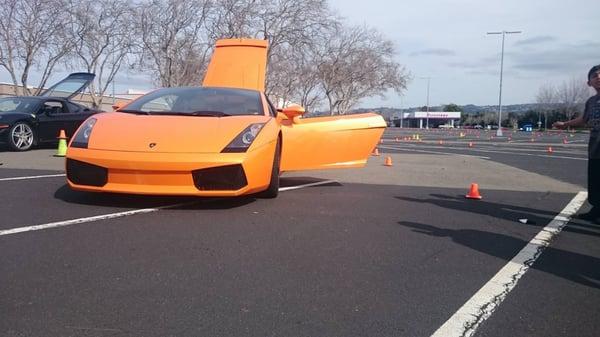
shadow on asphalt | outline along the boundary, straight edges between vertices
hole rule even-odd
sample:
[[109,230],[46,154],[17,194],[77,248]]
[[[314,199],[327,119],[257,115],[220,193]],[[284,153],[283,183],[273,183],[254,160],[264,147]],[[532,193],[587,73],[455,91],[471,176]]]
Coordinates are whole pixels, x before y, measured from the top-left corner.
[[[243,206],[251,203],[261,198],[254,195],[250,195],[235,197],[196,197],[174,196],[157,196],[135,195],[112,193],[101,193],[77,191],[72,190],[65,184],[55,191],[54,197],[68,203],[97,206],[105,207],[128,208],[150,208],[183,203],[187,205],[169,208],[172,209],[229,209]],[[321,179],[309,177],[289,177],[285,178],[281,178],[280,187],[291,187],[325,181],[325,179]],[[342,186],[339,182],[331,182],[317,186]]]
[[70,189],[67,185],[63,185],[54,193],[54,197],[68,203],[97,206],[105,207],[128,208],[151,208],[182,203],[187,204],[169,209],[229,209],[243,206],[256,201],[256,198],[250,196],[240,197],[220,198],[210,197],[183,197],[134,195],[110,193],[100,193],[76,191]]
[[[402,221],[398,224],[411,228],[415,232],[437,237],[449,237],[456,243],[486,254],[510,261],[515,255],[515,251],[519,251],[529,242],[506,235],[477,230],[459,230],[445,229],[430,225],[413,222]],[[593,257],[550,247],[546,247],[539,260],[535,262],[531,268],[546,272],[565,279],[587,286],[600,289],[600,259]]]
[[[433,204],[440,207],[489,216],[521,224],[518,219],[528,219],[526,225],[544,228],[558,213],[543,210],[513,205],[479,200],[475,201],[467,199],[463,196],[455,196],[436,194],[430,194],[431,198],[422,199],[397,196],[396,198],[401,200],[413,202]],[[580,220],[574,219],[563,230],[569,232],[600,237],[600,226]]]

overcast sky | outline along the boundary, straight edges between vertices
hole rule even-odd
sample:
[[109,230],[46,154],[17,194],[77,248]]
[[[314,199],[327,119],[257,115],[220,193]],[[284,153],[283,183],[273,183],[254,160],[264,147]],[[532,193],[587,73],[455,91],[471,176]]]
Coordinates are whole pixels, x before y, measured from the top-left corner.
[[[485,35],[489,31],[509,31],[522,30],[521,34],[506,35],[503,89],[503,104],[533,103],[539,87],[548,82],[561,83],[575,77],[584,81],[588,70],[592,65],[600,64],[600,23],[598,0],[399,0],[329,0],[333,10],[353,24],[364,24],[378,29],[395,43],[398,62],[406,67],[413,77],[402,97],[392,92],[384,100],[377,97],[363,100],[359,107],[409,107],[426,105],[427,81],[421,77],[430,77],[430,106],[451,103],[462,104],[494,105],[498,103],[501,40],[501,35]],[[153,85],[146,76],[122,73],[117,78],[116,93],[124,92],[128,89],[151,89]],[[0,81],[8,81],[9,77],[4,70],[0,70]],[[65,72],[55,74],[49,83],[65,76]],[[30,83],[35,83],[39,79],[33,73]]]
[[418,77],[431,77],[430,90],[430,106],[449,103],[492,105],[498,103],[501,45],[501,35],[485,35],[489,31],[522,31],[521,34],[506,35],[502,104],[513,104],[534,102],[538,88],[545,82],[561,83],[574,77],[584,80],[591,65],[600,64],[600,21],[598,0],[402,0],[330,0],[331,7],[354,24],[365,24],[377,28],[396,44],[397,52],[397,61],[410,71],[413,77],[403,98],[394,93],[388,95],[386,100],[375,98],[365,100],[360,104],[364,107],[386,106],[403,107],[426,105],[427,81]]

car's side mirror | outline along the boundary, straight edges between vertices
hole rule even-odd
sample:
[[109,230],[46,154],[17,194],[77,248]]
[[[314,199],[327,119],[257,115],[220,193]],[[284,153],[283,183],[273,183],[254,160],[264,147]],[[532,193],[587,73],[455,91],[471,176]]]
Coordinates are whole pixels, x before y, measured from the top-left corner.
[[124,106],[125,106],[125,102],[115,102],[112,106],[112,107],[114,111],[118,110]]
[[301,116],[305,113],[305,109],[301,106],[297,104],[290,104],[290,105],[282,109],[278,109],[278,111],[283,113],[283,114],[287,116],[288,119],[292,120],[296,117]]

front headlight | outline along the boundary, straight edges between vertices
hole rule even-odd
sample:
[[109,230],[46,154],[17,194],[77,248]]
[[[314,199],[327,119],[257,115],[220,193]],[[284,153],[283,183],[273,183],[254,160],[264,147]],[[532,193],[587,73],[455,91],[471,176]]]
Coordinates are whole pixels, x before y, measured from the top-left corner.
[[259,133],[262,129],[265,123],[255,123],[251,124],[235,137],[233,141],[228,144],[222,151],[222,153],[235,153],[246,152]]
[[89,138],[96,122],[96,118],[90,118],[84,122],[84,123],[77,132],[71,143],[70,147],[81,148],[87,148],[88,146]]

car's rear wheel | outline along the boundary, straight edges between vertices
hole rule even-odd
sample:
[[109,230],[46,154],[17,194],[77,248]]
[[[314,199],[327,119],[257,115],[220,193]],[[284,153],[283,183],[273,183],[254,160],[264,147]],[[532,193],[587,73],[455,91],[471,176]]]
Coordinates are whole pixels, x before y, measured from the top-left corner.
[[280,171],[281,146],[281,141],[278,140],[275,150],[272,169],[269,187],[264,191],[259,193],[258,196],[264,198],[273,198],[277,197],[279,190],[280,181],[279,177]]
[[8,144],[11,150],[16,151],[24,151],[28,150],[33,146],[35,137],[34,131],[30,125],[24,122],[18,122],[12,126],[9,130],[8,135]]

